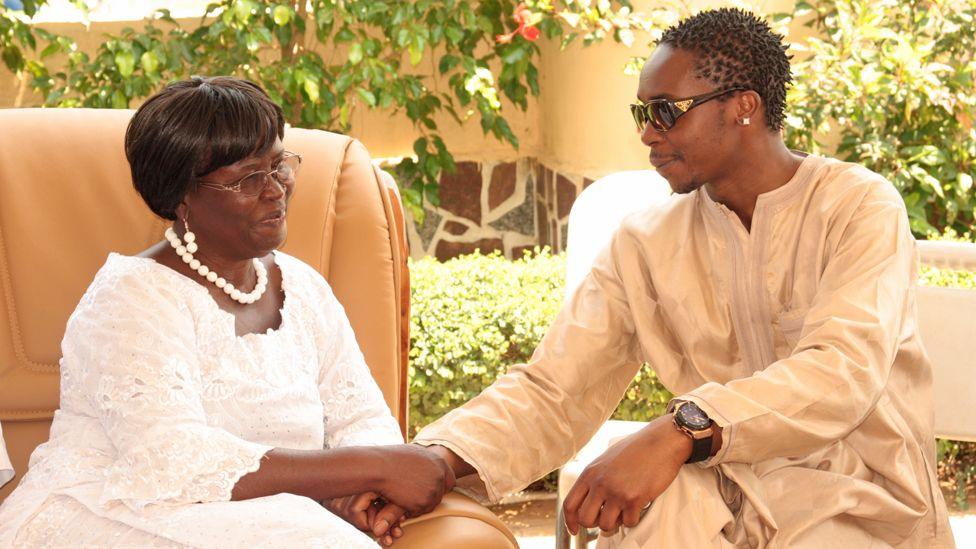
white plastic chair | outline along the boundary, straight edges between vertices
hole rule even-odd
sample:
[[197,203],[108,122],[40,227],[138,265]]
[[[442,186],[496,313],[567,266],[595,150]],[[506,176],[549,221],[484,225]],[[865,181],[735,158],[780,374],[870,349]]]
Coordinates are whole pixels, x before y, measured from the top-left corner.
[[[976,441],[976,382],[972,379],[976,371],[976,323],[972,319],[976,306],[976,290],[919,286],[917,290],[918,315],[922,341],[934,366],[935,430],[938,437],[956,440]],[[578,197],[570,213],[568,230],[566,296],[570,295],[589,271],[596,256],[608,243],[626,215],[667,199],[670,192],[666,182],[652,170],[615,173],[595,182]],[[614,442],[642,428],[646,423],[610,420],[606,422],[576,456],[560,469],[558,483],[556,549],[568,549],[570,541],[562,514],[562,501],[585,467]],[[918,241],[922,265],[976,271],[976,244],[935,241]],[[583,528],[575,539],[577,548],[584,548],[597,534]]]
[[[939,437],[954,440],[976,441],[976,382],[973,378],[976,373],[976,322],[972,319],[976,309],[976,290],[919,286],[917,292],[918,320],[923,343],[934,367],[935,432]],[[976,244],[935,241],[918,241],[921,264],[934,267],[960,269],[976,272]]]
[[587,274],[600,251],[606,246],[624,218],[629,214],[665,201],[670,197],[671,191],[667,181],[654,170],[618,172],[599,179],[583,190],[572,206],[568,220],[566,281],[565,294],[568,298]]
[[[609,243],[612,236],[626,216],[670,199],[671,190],[666,180],[653,170],[617,172],[597,180],[582,192],[572,206],[568,222],[565,295],[568,299],[589,272],[596,257]],[[577,454],[574,458],[560,469],[558,484],[556,543],[557,549],[569,548],[570,541],[562,514],[562,501],[584,468],[593,460],[604,452],[610,443],[643,427],[643,422],[610,420],[606,422],[594,436]],[[584,528],[576,537],[577,547],[586,547],[587,541],[595,537]]]

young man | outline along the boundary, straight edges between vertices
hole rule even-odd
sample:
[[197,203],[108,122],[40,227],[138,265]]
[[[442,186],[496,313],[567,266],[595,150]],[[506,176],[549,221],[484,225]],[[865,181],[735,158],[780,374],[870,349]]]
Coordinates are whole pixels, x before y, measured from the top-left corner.
[[642,361],[649,361],[666,387],[677,395],[669,413],[609,449],[583,472],[564,504],[569,529],[598,526],[609,535],[602,543],[624,547],[951,547],[953,542],[935,471],[931,368],[919,339],[915,312],[916,252],[903,201],[890,183],[861,166],[787,150],[781,136],[786,87],[792,79],[784,44],[761,19],[738,9],[701,12],[667,31],[641,73],[634,114],[652,162],[677,194],[666,204],[629,217],[553,325],[529,364],[515,367],[481,395],[423,430],[416,439],[449,461],[459,477],[477,472],[492,498],[520,488],[570,459],[612,412]]

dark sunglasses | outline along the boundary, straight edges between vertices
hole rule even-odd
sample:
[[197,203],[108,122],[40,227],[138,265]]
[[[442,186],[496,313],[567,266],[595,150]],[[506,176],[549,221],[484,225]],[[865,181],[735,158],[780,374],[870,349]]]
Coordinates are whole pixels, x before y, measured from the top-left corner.
[[651,100],[645,103],[631,104],[630,110],[639,131],[643,131],[648,123],[659,132],[665,132],[671,129],[679,118],[693,108],[718,97],[737,91],[743,91],[748,88],[734,87],[687,98],[675,100],[660,98]]

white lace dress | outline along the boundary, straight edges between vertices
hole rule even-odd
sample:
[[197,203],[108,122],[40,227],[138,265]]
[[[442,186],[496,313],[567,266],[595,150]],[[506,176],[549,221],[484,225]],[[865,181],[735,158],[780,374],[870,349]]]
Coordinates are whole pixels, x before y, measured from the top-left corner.
[[55,415],[49,441],[35,449],[25,478],[0,508],[0,547],[38,546],[377,547],[371,539],[309,498],[289,494],[232,502],[231,490],[240,477],[257,469],[262,456],[271,448],[312,449],[402,443],[400,431],[370,374],[344,312],[325,280],[309,266],[283,253],[274,254],[282,273],[285,297],[279,329],[236,337],[233,316],[219,308],[204,286],[149,259],[111,254],[69,320],[62,345],[60,410]]

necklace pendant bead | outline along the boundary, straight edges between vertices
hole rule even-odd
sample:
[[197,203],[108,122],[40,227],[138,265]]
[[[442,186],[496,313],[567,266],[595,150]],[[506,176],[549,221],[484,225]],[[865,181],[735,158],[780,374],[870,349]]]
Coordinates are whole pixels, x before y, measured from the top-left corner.
[[256,282],[254,289],[248,293],[243,292],[227,281],[198,260],[192,256],[198,250],[198,246],[195,242],[195,234],[188,230],[184,233],[185,244],[170,226],[164,233],[165,237],[182,261],[199,274],[237,302],[245,305],[252,304],[262,297],[267,288],[268,280],[267,269],[259,259],[252,259],[252,264],[255,270]]

